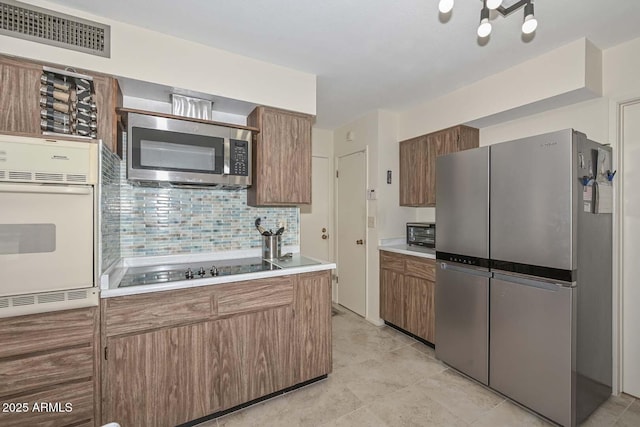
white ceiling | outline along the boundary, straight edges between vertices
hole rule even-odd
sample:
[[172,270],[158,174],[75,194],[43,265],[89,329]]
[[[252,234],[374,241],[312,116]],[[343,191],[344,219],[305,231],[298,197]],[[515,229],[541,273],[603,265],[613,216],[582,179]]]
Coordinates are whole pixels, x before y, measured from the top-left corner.
[[[521,35],[522,10],[505,18],[498,15],[493,17],[493,31],[487,43],[481,43],[475,34],[482,5],[481,0],[457,0],[449,19],[438,14],[438,0],[158,0],[152,2],[139,0],[88,1],[84,0],[53,0],[58,3],[120,21],[166,33],[258,59],[312,73],[317,75],[317,126],[329,129],[338,127],[374,109],[401,110],[441,95],[585,36],[602,50],[640,35],[640,0],[535,0],[535,11],[539,26],[533,38],[525,41]],[[505,5],[513,4],[516,0],[505,0]]]

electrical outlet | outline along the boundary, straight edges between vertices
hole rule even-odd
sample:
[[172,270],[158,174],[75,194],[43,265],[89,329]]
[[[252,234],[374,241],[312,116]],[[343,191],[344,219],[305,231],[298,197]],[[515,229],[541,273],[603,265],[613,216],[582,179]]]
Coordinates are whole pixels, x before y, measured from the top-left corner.
[[368,228],[375,228],[376,224],[376,217],[372,216],[368,216]]

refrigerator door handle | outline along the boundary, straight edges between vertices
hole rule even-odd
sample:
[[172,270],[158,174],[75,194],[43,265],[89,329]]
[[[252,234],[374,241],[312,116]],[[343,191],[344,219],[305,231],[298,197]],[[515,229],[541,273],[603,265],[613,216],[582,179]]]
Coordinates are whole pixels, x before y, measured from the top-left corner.
[[543,289],[551,291],[557,291],[566,286],[556,283],[552,283],[524,278],[516,276],[502,274],[495,272],[493,274],[493,278],[503,281],[531,287]]
[[447,270],[459,272],[466,274],[487,278],[493,277],[493,274],[491,272],[479,270],[468,268],[461,267],[444,262],[440,262],[440,269]]

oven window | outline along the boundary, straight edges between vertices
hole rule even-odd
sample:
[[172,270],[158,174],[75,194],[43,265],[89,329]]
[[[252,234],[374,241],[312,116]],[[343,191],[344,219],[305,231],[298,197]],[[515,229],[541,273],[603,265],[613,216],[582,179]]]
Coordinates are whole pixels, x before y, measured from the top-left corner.
[[55,224],[0,224],[0,255],[25,254],[54,252],[56,248],[56,228]]
[[224,167],[224,138],[219,137],[198,135],[133,127],[132,132],[132,166],[137,169],[142,169],[176,171],[185,171],[201,173],[222,174]]

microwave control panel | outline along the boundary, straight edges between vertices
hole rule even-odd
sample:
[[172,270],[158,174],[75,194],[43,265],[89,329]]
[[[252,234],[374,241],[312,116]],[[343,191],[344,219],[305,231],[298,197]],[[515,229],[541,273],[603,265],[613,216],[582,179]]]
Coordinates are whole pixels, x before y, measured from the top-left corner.
[[230,174],[238,176],[248,176],[249,170],[249,151],[248,146],[249,142],[247,141],[231,139],[230,144]]

